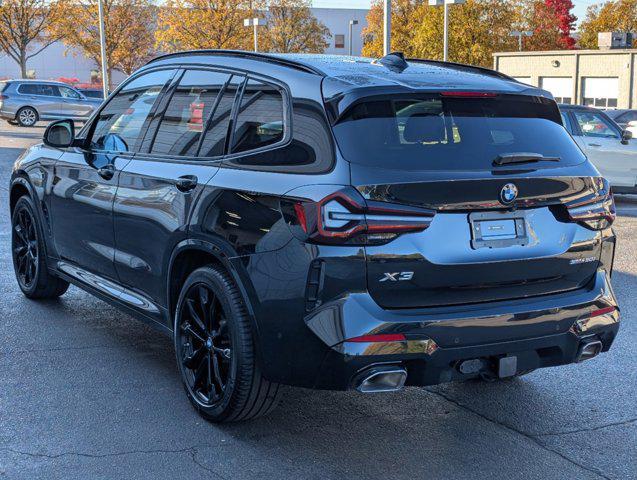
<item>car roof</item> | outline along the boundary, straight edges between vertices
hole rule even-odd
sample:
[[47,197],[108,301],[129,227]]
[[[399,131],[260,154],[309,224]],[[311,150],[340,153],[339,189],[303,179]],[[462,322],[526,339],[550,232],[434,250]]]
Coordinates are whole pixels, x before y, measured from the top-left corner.
[[225,50],[198,50],[170,54],[158,57],[146,65],[150,65],[161,60],[176,63],[181,59],[198,56],[197,63],[207,62],[214,63],[216,57],[233,57],[286,66],[293,70],[299,70],[335,80],[332,84],[340,84],[343,91],[361,87],[405,87],[411,89],[441,89],[458,90],[467,89],[517,93],[532,91],[550,97],[550,93],[540,89],[526,85],[504,74],[486,68],[441,61],[421,59],[406,59],[406,68],[400,69],[391,68],[376,59],[364,57],[322,54],[272,54]]
[[608,109],[610,110],[605,110],[605,113],[613,118],[618,117],[628,112],[636,111],[637,110],[627,109]]
[[562,110],[581,110],[598,111],[602,111],[601,109],[594,107],[587,106],[583,105],[565,104],[558,104],[559,109]]
[[73,86],[63,82],[52,80],[29,79],[11,79],[7,80],[4,81],[8,82],[23,83],[29,83],[48,84],[64,86],[75,88]]

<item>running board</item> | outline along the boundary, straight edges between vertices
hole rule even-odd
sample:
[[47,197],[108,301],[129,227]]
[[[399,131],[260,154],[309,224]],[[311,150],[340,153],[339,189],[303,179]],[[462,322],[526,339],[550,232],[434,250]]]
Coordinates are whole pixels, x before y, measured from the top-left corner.
[[153,317],[159,317],[161,314],[161,310],[156,304],[146,297],[136,292],[130,290],[117,283],[90,272],[64,261],[58,261],[56,266],[58,270],[75,279],[87,286],[98,291],[107,296],[116,300],[120,301]]

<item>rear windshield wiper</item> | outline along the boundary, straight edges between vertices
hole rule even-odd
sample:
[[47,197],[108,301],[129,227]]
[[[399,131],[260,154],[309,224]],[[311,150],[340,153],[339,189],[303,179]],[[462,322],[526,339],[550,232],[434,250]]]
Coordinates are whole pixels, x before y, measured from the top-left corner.
[[526,152],[518,152],[512,153],[500,154],[493,162],[494,165],[503,165],[510,164],[527,163],[543,161],[559,162],[562,159],[559,157],[548,157],[538,153]]

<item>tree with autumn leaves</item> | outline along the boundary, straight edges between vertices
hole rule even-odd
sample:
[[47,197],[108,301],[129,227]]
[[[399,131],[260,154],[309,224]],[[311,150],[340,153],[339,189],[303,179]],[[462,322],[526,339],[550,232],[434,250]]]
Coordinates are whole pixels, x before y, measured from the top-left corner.
[[[109,80],[114,68],[128,75],[138,68],[154,55],[154,6],[150,0],[103,0],[106,54]],[[66,45],[79,50],[99,66],[101,60],[98,13],[98,0],[58,0],[58,15],[51,28],[55,35],[62,39]]]
[[[570,13],[573,7],[571,0],[467,0],[465,4],[455,5],[450,9],[449,33],[450,43],[449,54],[452,61],[491,67],[493,52],[517,50],[518,40],[508,35],[512,30],[533,30],[534,36],[524,39],[526,50],[573,48],[575,42],[572,35],[576,18]],[[430,6],[422,0],[392,0],[392,50],[404,52],[408,56],[437,59],[441,59],[443,51],[443,9]],[[368,25],[363,32],[366,41],[362,51],[364,55],[375,57],[382,55],[382,33],[383,5],[381,0],[375,0],[367,17]]]
[[581,31],[580,46],[583,48],[597,48],[598,37],[597,36],[598,32],[618,31],[621,32],[637,32],[637,0],[616,0],[618,1],[608,2],[601,5],[593,5],[588,8],[585,20],[581,23]]
[[27,78],[27,63],[29,59],[37,55],[58,39],[56,35],[51,33],[50,28],[56,19],[57,11],[57,3],[45,0],[0,0],[0,50],[19,64],[22,78]]
[[330,31],[312,15],[310,8],[311,4],[310,0],[272,0],[268,1],[256,0],[168,0],[159,12],[157,35],[157,47],[164,51],[213,48],[222,49],[250,49],[252,45],[252,29],[244,27],[243,19],[264,16],[268,23],[263,27],[259,27],[259,41],[261,50],[275,52],[321,52],[325,50]]

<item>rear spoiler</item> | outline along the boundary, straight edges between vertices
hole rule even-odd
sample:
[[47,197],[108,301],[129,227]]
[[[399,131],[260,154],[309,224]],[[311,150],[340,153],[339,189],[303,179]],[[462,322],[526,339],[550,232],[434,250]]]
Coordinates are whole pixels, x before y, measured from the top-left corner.
[[[441,94],[441,87],[416,89],[403,86],[382,86],[356,87],[345,90],[343,88],[345,82],[327,77],[323,82],[324,105],[331,125],[335,125],[352,106],[363,100],[384,99],[388,96],[397,95]],[[484,94],[484,96],[509,95],[532,96],[554,101],[552,94],[545,90],[531,87],[515,90],[491,90],[482,92],[476,91],[471,93]],[[443,87],[447,96],[452,96],[454,91],[463,96],[467,93],[467,88],[455,88]],[[525,88],[525,84],[516,84]]]

